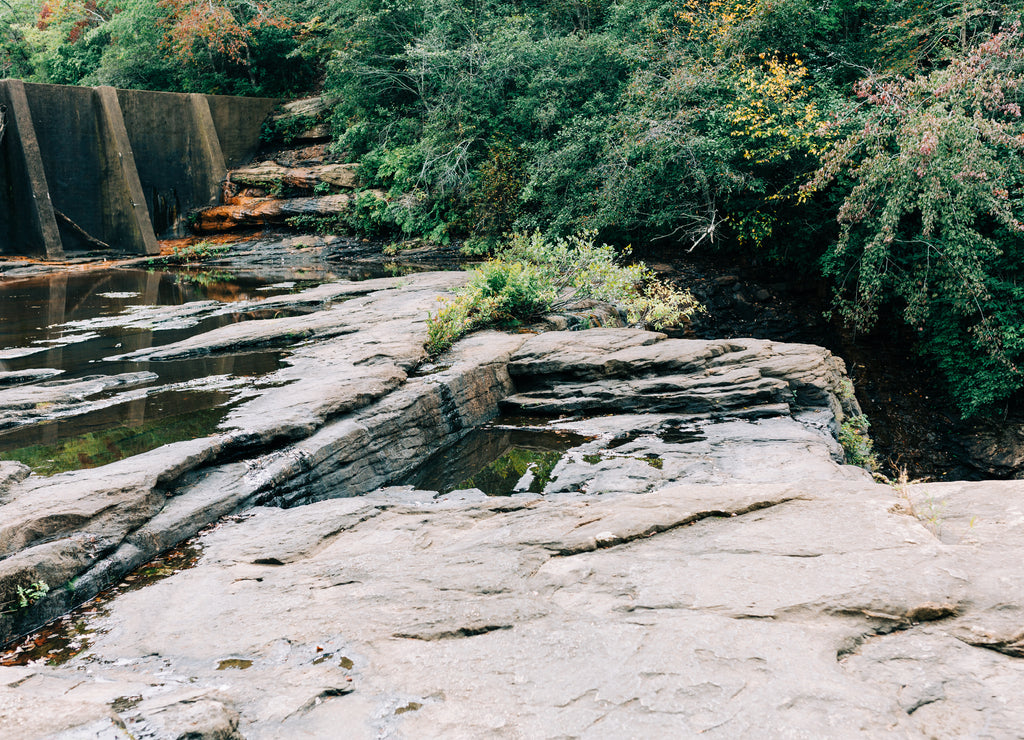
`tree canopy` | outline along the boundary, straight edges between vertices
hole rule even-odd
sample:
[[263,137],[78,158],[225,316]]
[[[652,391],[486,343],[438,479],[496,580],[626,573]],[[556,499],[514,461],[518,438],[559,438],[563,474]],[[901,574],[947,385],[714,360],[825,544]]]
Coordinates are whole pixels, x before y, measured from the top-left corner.
[[555,239],[585,229],[612,243],[661,244],[683,251],[725,249],[784,263],[835,282],[837,313],[859,329],[870,329],[883,314],[908,323],[943,373],[965,415],[999,407],[1024,387],[1024,304],[1022,290],[1024,139],[1024,47],[1020,4],[993,0],[480,0],[0,0],[0,74],[43,81],[244,94],[287,95],[317,89],[332,99],[336,154],[359,163],[364,186],[388,192],[387,204],[363,199],[350,222],[364,232],[415,235],[484,251],[510,231],[539,231]]

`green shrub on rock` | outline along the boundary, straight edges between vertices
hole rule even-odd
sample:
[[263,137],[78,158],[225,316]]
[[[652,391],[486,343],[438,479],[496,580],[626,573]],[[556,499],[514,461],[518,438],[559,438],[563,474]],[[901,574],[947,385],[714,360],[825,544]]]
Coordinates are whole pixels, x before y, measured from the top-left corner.
[[[495,256],[473,271],[470,282],[451,299],[441,299],[442,306],[429,317],[427,349],[432,353],[443,351],[466,332],[485,326],[514,326],[589,299],[609,302],[623,308],[630,324],[658,329],[685,324],[700,306],[688,291],[680,291],[657,280],[651,270],[641,263],[620,265],[620,256],[610,245],[594,245],[595,232],[586,232],[563,239],[546,240],[538,231],[531,234],[515,234]],[[621,256],[628,256],[628,248]]]
[[858,466],[873,472],[877,470],[879,466],[873,447],[873,441],[868,434],[869,422],[864,413],[849,418],[842,422],[839,433],[839,440],[844,450],[847,464]]

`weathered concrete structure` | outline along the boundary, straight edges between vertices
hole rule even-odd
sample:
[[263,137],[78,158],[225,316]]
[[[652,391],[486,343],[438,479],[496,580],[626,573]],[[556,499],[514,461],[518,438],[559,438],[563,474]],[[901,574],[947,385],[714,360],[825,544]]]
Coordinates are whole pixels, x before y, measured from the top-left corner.
[[181,235],[188,210],[216,203],[227,168],[249,159],[257,148],[261,124],[279,101],[266,98],[246,98],[35,84],[3,79],[0,83],[0,105],[4,106],[6,124],[0,144],[0,253],[62,257],[65,249],[105,248],[149,254],[158,252],[157,237]]

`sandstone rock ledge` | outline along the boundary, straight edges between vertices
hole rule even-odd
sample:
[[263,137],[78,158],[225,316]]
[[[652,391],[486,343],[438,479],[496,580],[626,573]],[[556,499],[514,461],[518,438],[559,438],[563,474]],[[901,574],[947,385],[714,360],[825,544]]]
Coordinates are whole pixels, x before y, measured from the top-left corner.
[[[21,578],[64,569],[96,584],[226,514],[237,514],[195,540],[202,553],[197,565],[70,620],[82,645],[69,663],[0,667],[0,735],[13,738],[542,737],[1020,737],[1024,723],[1018,688],[1024,684],[1024,584],[1018,565],[1024,553],[1024,483],[934,484],[893,489],[842,463],[834,425],[856,407],[844,394],[842,364],[821,348],[748,340],[700,342],[616,329],[509,336],[490,332],[467,338],[435,366],[419,367],[423,325],[409,313],[445,284],[426,275],[402,287],[392,282],[340,306],[322,302],[350,332],[334,331],[322,311],[311,323],[324,338],[296,351],[284,395],[267,392],[238,407],[222,436],[45,482],[8,469],[0,513],[0,577]],[[529,421],[539,428],[572,430],[586,440],[561,458],[542,491],[497,498],[468,489],[442,495],[398,485],[417,462],[496,414],[500,401],[508,411],[566,416]],[[231,346],[224,329],[158,350],[164,358]]]

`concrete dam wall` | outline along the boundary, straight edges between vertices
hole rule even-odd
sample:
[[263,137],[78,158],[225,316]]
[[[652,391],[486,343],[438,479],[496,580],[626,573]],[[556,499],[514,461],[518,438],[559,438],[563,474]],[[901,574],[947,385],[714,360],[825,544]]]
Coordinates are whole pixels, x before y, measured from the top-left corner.
[[150,254],[158,253],[157,238],[182,235],[189,210],[217,203],[226,170],[250,159],[257,149],[262,122],[280,101],[269,99],[38,84],[0,79],[0,253],[62,258],[66,250],[104,249]]

